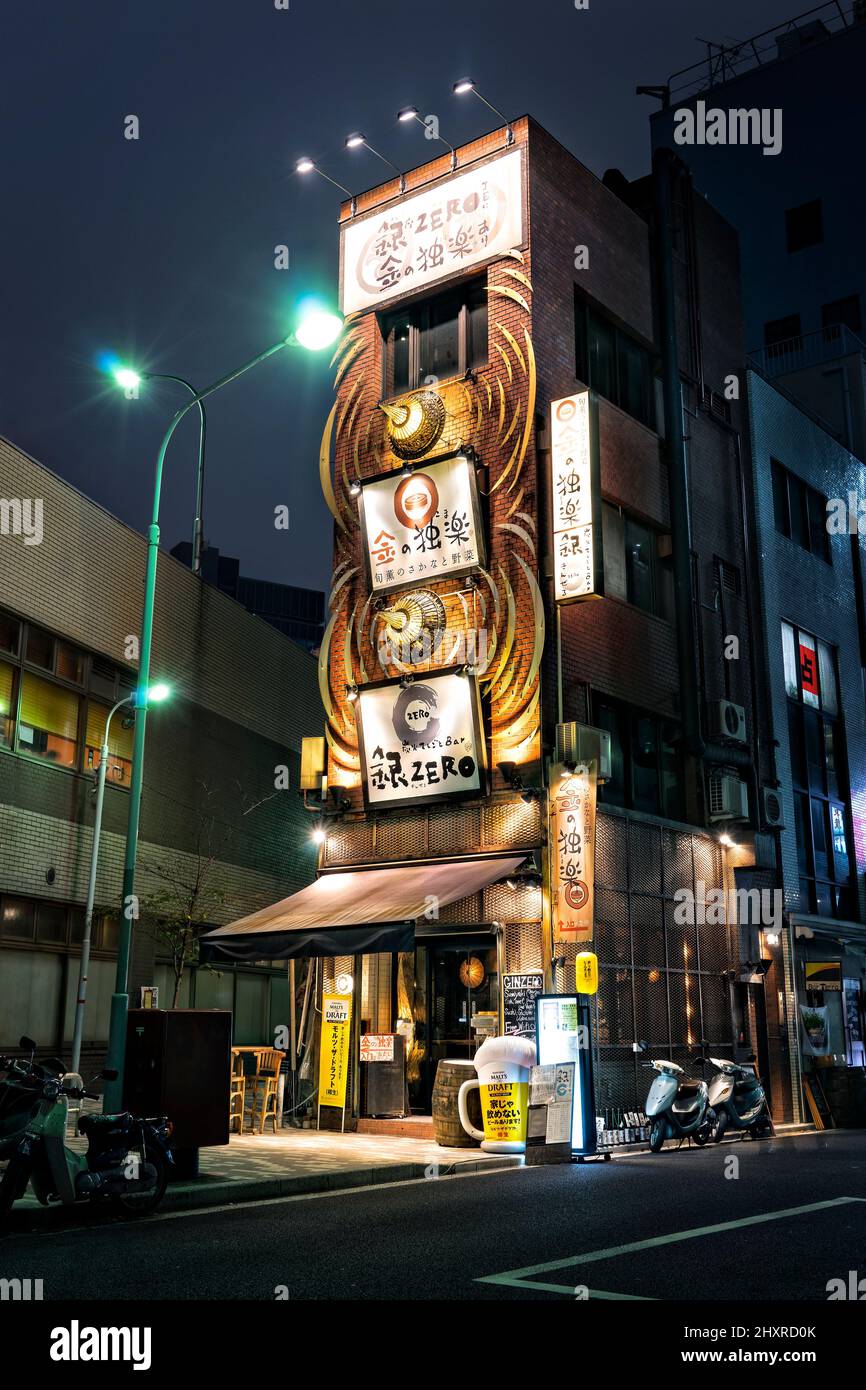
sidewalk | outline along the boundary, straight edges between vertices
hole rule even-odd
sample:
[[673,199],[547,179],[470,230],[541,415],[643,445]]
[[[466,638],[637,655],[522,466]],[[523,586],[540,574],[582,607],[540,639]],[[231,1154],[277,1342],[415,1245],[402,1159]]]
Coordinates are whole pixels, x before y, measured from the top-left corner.
[[[170,1181],[160,1211],[186,1210],[279,1197],[403,1181],[415,1178],[432,1178],[519,1166],[523,1156],[484,1153],[478,1148],[443,1148],[431,1140],[285,1129],[276,1134],[233,1135],[228,1145],[201,1150],[199,1178]],[[80,1209],[41,1206],[28,1188],[28,1195],[16,1203],[15,1211],[29,1228],[33,1219],[51,1221],[63,1211],[79,1215]],[[67,1140],[70,1146],[84,1149],[83,1139]]]

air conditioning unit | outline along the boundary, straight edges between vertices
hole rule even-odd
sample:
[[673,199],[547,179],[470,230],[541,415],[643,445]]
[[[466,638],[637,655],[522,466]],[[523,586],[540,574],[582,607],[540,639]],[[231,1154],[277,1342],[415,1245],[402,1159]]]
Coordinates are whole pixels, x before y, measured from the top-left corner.
[[747,737],[745,710],[740,706],[730,701],[723,699],[717,702],[711,709],[712,729],[714,736],[739,745],[747,745]]
[[762,822],[765,827],[775,829],[784,829],[784,819],[782,795],[780,789],[767,786],[763,786],[761,790]]
[[709,799],[709,817],[710,821],[733,820],[749,821],[748,792],[746,784],[741,782],[733,769],[725,768],[713,769],[708,779]]
[[594,760],[596,764],[598,782],[607,782],[611,776],[611,744],[610,733],[606,730],[573,722],[569,722],[556,725],[556,760],[567,765],[573,765]]

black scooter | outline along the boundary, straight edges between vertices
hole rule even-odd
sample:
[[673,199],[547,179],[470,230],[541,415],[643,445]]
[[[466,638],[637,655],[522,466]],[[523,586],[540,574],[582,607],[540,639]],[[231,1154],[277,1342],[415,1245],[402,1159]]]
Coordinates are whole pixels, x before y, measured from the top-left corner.
[[717,1114],[712,1138],[718,1143],[728,1128],[747,1132],[750,1137],[757,1139],[774,1132],[764,1090],[754,1068],[754,1057],[748,1067],[726,1059],[708,1057],[707,1061],[717,1070],[709,1082],[709,1104]]

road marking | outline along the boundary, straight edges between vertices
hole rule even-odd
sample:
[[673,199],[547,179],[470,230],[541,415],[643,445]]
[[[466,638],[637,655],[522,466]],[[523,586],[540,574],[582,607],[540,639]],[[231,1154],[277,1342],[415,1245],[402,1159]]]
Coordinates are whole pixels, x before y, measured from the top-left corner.
[[[659,1236],[618,1246],[586,1252],[577,1255],[478,1278],[476,1282],[520,1288],[535,1288],[543,1291],[573,1294],[575,1285],[560,1285],[532,1280],[531,1276],[571,1267],[578,1267],[687,1240],[839,1207],[847,1204],[866,1202],[865,1197],[839,1197],[818,1202]],[[591,1297],[614,1297],[614,1295],[591,1291]]]

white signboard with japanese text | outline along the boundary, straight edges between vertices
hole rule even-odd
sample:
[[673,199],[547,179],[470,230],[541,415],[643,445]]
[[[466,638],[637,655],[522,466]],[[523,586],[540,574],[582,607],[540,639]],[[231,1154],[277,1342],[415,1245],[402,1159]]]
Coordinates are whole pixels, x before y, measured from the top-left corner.
[[345,316],[428,286],[455,273],[523,245],[524,229],[521,150],[516,149],[495,159],[445,179],[435,187],[407,197],[384,210],[345,222],[341,235],[341,309]]
[[460,575],[485,565],[484,536],[479,514],[474,463],[460,454],[416,466],[410,472],[394,471],[364,484],[359,503],[370,585],[373,592],[383,592]]
[[552,884],[551,901],[554,942],[589,942],[593,935],[594,903],[594,850],[596,807],[596,765],[591,762],[570,769],[563,765],[552,766],[550,777],[550,840],[552,864]]
[[594,408],[590,392],[585,390],[568,397],[553,401],[551,405],[551,482],[555,599],[564,602],[600,595],[603,589],[601,581],[602,568],[599,483]]
[[407,684],[395,679],[362,686],[355,705],[365,804],[369,807],[405,806],[484,794],[486,779],[486,749],[482,731],[477,683],[473,675],[455,669],[419,676]]

